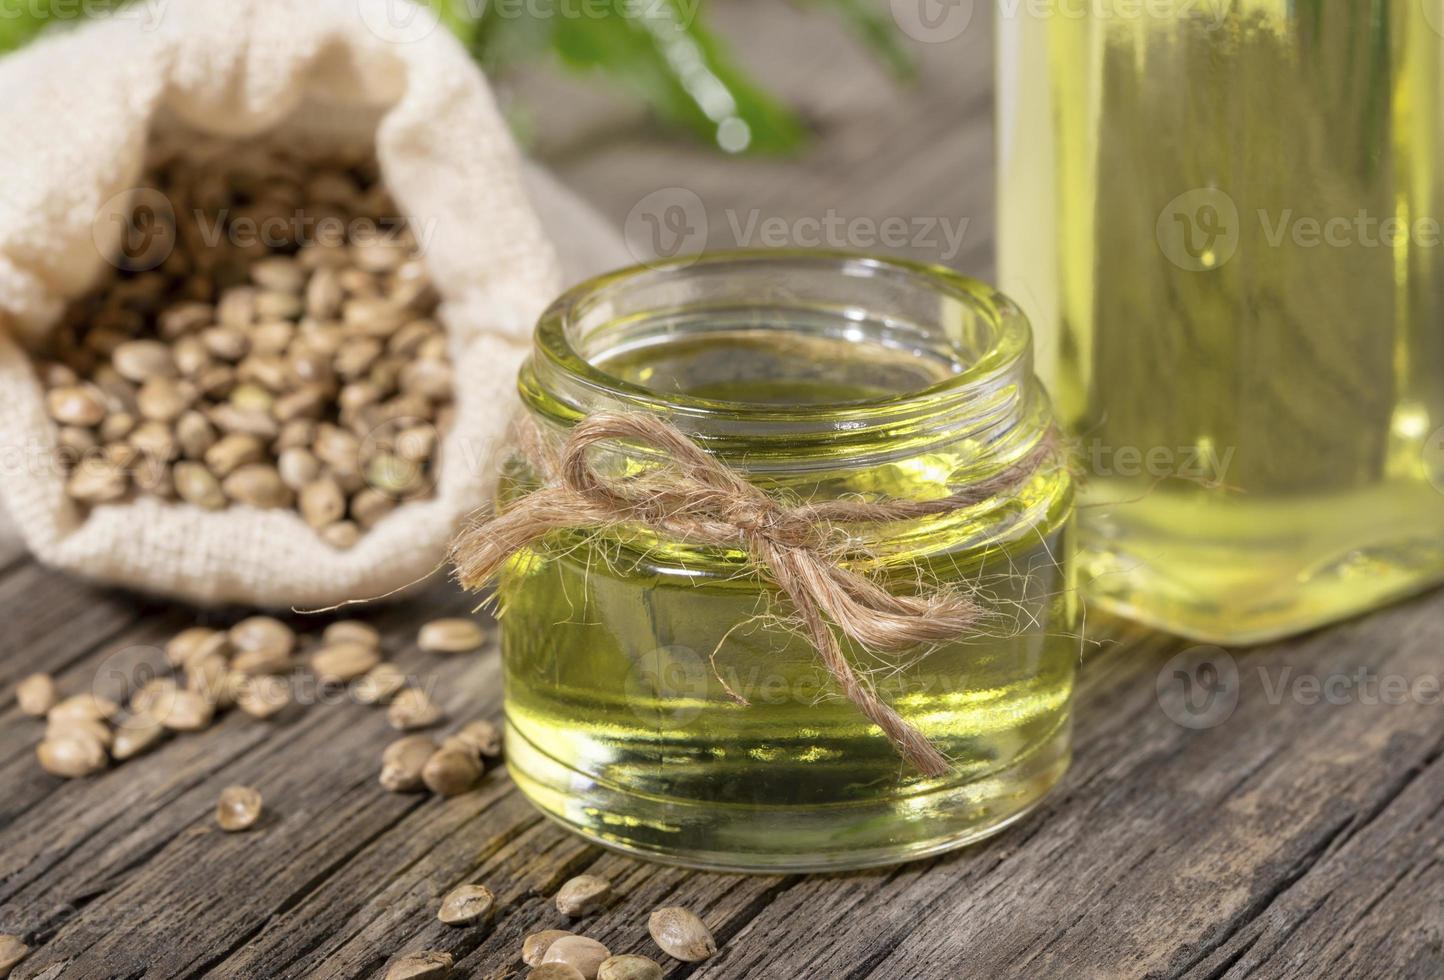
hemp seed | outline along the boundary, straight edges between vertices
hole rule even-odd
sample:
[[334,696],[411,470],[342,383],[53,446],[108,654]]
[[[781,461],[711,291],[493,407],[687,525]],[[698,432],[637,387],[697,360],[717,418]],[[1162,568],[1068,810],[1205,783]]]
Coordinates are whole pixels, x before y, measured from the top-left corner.
[[215,704],[202,694],[192,690],[177,690],[166,714],[157,718],[165,728],[179,732],[197,732],[208,728],[214,718]]
[[429,951],[424,951],[407,955],[394,962],[388,970],[385,980],[442,980],[451,974],[454,964],[453,957],[448,953]]
[[290,685],[284,678],[271,675],[246,677],[236,696],[236,703],[247,715],[259,719],[268,719],[281,711],[291,703],[292,697]]
[[53,706],[46,716],[48,721],[76,718],[101,721],[108,721],[118,714],[119,706],[114,702],[106,698],[91,694],[83,694],[65,698]]
[[579,918],[600,910],[611,899],[612,891],[609,881],[593,875],[581,875],[568,880],[558,892],[555,898],[555,905],[559,912],[569,918]]
[[390,663],[380,663],[357,681],[352,688],[352,694],[360,704],[375,705],[386,702],[406,686],[407,676],[399,667]]
[[159,743],[164,736],[165,729],[154,717],[139,716],[130,719],[116,730],[111,751],[113,758],[118,761],[124,761],[144,753]]
[[438,915],[438,920],[445,924],[455,926],[466,926],[474,924],[484,919],[490,914],[495,902],[493,893],[484,886],[475,884],[464,884],[450,891],[443,899]]
[[263,801],[259,792],[248,786],[231,786],[222,791],[216,807],[216,820],[221,829],[229,833],[244,831],[254,827],[259,820],[263,809]]
[[553,963],[561,963],[572,967],[583,976],[584,980],[596,980],[600,965],[611,957],[610,950],[599,941],[586,937],[574,935],[557,939],[547,950],[542,961],[543,965]]
[[37,758],[43,769],[50,774],[68,779],[81,778],[95,774],[105,769],[108,762],[105,748],[99,741],[79,729],[46,738],[37,748]]
[[296,635],[290,627],[276,619],[266,616],[255,616],[242,621],[231,628],[228,635],[231,644],[240,653],[262,653],[270,657],[289,657],[296,645]]
[[332,623],[322,633],[322,641],[327,644],[344,642],[357,643],[379,648],[381,644],[381,637],[377,628],[358,620],[343,620]]
[[178,634],[166,645],[165,652],[167,661],[173,666],[183,668],[193,657],[214,654],[226,655],[230,648],[230,641],[226,634],[214,629],[202,627],[194,627],[185,630]]
[[433,792],[444,797],[451,797],[467,792],[476,786],[484,772],[479,759],[472,753],[455,749],[443,748],[431,756],[424,766],[422,772],[423,783]]
[[382,753],[382,766],[379,781],[386,790],[395,793],[415,792],[425,788],[423,772],[427,763],[437,751],[436,743],[427,735],[421,734],[406,737],[393,742]]
[[541,966],[546,953],[553,944],[560,939],[576,935],[566,930],[552,929],[530,934],[526,937],[523,943],[521,957],[525,964],[532,967],[537,967]]
[[56,705],[58,698],[56,684],[49,674],[35,673],[26,677],[17,685],[15,694],[17,703],[22,713],[34,717],[43,717]]
[[649,958],[637,955],[620,955],[612,957],[601,964],[598,970],[597,980],[662,980],[663,972],[660,966]]
[[660,948],[671,957],[686,962],[699,962],[713,956],[717,951],[715,939],[702,921],[694,913],[679,907],[662,907],[653,911],[649,917],[648,926],[649,933]]
[[56,739],[72,735],[83,736],[96,742],[108,751],[113,741],[113,732],[106,722],[96,720],[79,718],[66,718],[48,721],[45,730],[45,739]]
[[418,639],[419,646],[424,651],[440,653],[462,653],[476,650],[484,644],[486,638],[485,633],[479,625],[471,619],[462,618],[439,619],[421,627]]
[[430,727],[443,719],[444,711],[438,706],[420,689],[410,687],[398,692],[388,710],[388,722],[397,730],[408,731]]
[[10,972],[30,953],[30,948],[17,937],[9,934],[0,936],[0,980],[9,976]]
[[500,757],[502,749],[502,736],[497,727],[488,721],[481,720],[467,724],[460,731],[444,740],[443,746],[463,749],[475,755],[483,761]]
[[147,682],[132,695],[130,701],[130,709],[133,716],[146,716],[157,720],[169,713],[179,687],[175,681],[169,678],[156,678]]
[[361,677],[380,664],[382,656],[376,647],[360,643],[336,642],[323,647],[311,657],[311,667],[318,679],[325,684],[343,684]]

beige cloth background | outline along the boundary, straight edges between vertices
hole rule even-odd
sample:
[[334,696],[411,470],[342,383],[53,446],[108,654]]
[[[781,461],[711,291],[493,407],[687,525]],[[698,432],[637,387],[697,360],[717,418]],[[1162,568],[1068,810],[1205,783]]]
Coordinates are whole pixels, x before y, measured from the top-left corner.
[[[442,559],[449,536],[466,514],[487,502],[491,487],[487,465],[510,410],[516,369],[525,355],[532,324],[562,282],[557,255],[527,195],[533,192],[549,216],[551,236],[566,240],[573,277],[624,262],[624,249],[602,222],[541,173],[527,175],[483,78],[446,30],[390,34],[399,0],[189,0],[167,5],[158,25],[127,18],[100,22],[42,41],[0,62],[0,131],[6,135],[6,180],[0,182],[0,325],[0,495],[27,547],[42,561],[79,575],[203,603],[242,602],[265,606],[321,605],[388,592],[424,575]],[[296,131],[309,140],[372,138],[388,184],[401,210],[418,223],[435,222],[426,262],[443,298],[442,319],[451,336],[458,381],[456,427],[444,445],[435,498],[401,507],[346,553],[329,548],[292,512],[233,508],[219,513],[149,499],[98,508],[86,516],[67,500],[54,460],[54,432],[22,345],[42,337],[64,305],[103,273],[108,230],[93,221],[105,203],[135,187],[152,131],[178,125],[213,134],[251,138],[276,130]]]

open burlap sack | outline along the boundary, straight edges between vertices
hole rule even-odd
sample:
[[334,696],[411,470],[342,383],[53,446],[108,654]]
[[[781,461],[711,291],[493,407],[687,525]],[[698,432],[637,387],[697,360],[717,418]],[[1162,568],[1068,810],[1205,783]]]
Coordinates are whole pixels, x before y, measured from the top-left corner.
[[[509,416],[517,366],[525,355],[533,322],[560,284],[555,255],[527,199],[518,156],[484,80],[459,44],[444,29],[420,30],[398,0],[188,0],[162,6],[157,21],[134,15],[93,24],[40,42],[0,62],[0,131],[6,136],[5,179],[0,182],[0,492],[29,549],[43,562],[86,577],[204,603],[241,602],[266,606],[319,605],[389,592],[424,575],[442,559],[447,541],[464,515],[487,501],[491,479],[484,465]],[[442,447],[434,498],[404,504],[347,552],[328,547],[293,511],[235,508],[214,512],[148,498],[81,511],[66,497],[42,390],[25,350],[42,341],[68,301],[86,291],[104,271],[110,231],[95,217],[140,181],[147,144],[160,132],[186,131],[255,140],[282,130],[311,142],[372,140],[387,185],[403,214],[432,228],[424,260],[443,300],[440,316],[449,334],[457,381],[457,421]]]

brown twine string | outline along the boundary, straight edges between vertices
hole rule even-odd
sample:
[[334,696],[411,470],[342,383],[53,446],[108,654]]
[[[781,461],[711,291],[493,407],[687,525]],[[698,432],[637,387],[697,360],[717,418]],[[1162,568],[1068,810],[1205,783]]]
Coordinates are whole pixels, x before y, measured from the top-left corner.
[[[847,698],[892,741],[901,756],[927,776],[936,777],[950,772],[951,764],[925,736],[882,700],[851,666],[830,623],[862,647],[877,651],[896,651],[962,636],[987,614],[972,593],[943,588],[921,595],[897,595],[841,563],[858,549],[837,532],[841,525],[883,524],[951,513],[1015,488],[1058,448],[1056,438],[1046,439],[1023,460],[990,477],[934,501],[829,501],[790,507],[773,499],[674,427],[655,416],[639,413],[598,413],[576,424],[558,451],[549,446],[532,425],[520,429],[521,452],[548,482],[514,502],[503,513],[471,523],[454,541],[451,556],[459,583],[474,591],[491,582],[509,558],[554,531],[641,528],[696,545],[740,549],[750,556],[754,568],[786,597],[824,665]],[[667,463],[642,475],[612,479],[596,473],[587,452],[598,443],[624,440],[658,450]]]

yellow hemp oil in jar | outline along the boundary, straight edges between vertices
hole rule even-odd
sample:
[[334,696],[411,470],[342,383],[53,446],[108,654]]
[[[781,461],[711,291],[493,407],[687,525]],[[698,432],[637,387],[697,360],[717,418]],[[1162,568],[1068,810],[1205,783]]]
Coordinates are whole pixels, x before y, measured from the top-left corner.
[[[602,844],[650,858],[693,866],[746,871],[806,871],[886,864],[933,854],[992,834],[1029,810],[1060,777],[1069,759],[1070,703],[1079,646],[1068,557],[1072,488],[1067,468],[1055,458],[1025,468],[1013,490],[942,515],[861,529],[857,565],[901,592],[937,584],[973,590],[987,613],[976,632],[898,655],[842,646],[853,667],[952,763],[951,773],[930,779],[914,769],[838,689],[805,634],[780,626],[778,597],[743,554],[626,530],[556,532],[510,559],[499,583],[509,764],[516,785],[549,817]],[[600,412],[643,412],[658,415],[777,500],[937,500],[1033,458],[1052,425],[1050,404],[1033,373],[1029,327],[1016,307],[993,289],[940,268],[838,253],[739,251],[632,269],[588,282],[562,297],[543,318],[519,386],[526,410],[544,438],[560,440],[577,421]],[[623,477],[664,464],[643,446],[594,446],[594,468]],[[538,484],[536,470],[518,453],[506,467],[498,498],[502,509]]]
[[1026,6],[999,16],[1000,285],[1028,314],[1038,335],[1039,367],[1090,471],[1080,509],[1078,575],[1085,596],[1133,618],[1209,642],[1250,643],[1302,631],[1382,604],[1444,579],[1444,168],[1439,157],[1444,143],[1444,5],[1438,0],[1249,0],[1231,3],[1098,1],[1067,16]]

